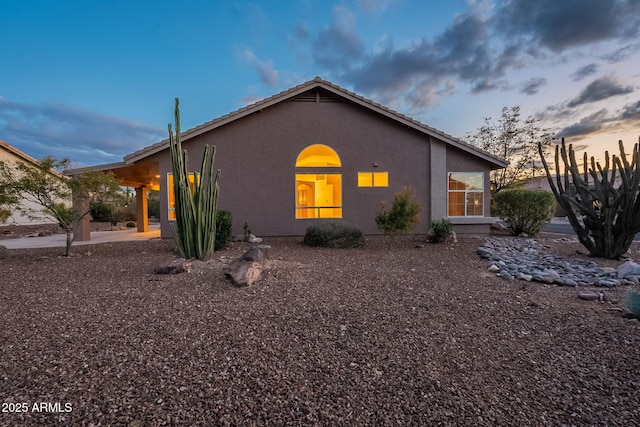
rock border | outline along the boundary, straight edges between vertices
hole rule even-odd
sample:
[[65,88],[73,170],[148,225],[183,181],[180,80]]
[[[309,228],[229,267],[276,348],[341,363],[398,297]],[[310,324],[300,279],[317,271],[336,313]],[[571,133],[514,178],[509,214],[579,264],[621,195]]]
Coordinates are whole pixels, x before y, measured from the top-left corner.
[[565,257],[546,253],[539,242],[533,239],[524,239],[512,237],[500,238],[488,237],[477,250],[477,254],[488,261],[487,270],[506,280],[520,280],[573,287],[582,286],[613,287],[623,285],[640,284],[640,265],[628,260],[617,269],[610,267],[600,267],[595,262],[578,259],[569,259]]

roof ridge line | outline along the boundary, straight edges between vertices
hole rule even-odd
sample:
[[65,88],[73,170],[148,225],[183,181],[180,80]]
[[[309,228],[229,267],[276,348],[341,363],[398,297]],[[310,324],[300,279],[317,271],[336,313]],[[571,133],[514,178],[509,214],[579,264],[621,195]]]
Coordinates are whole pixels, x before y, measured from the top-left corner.
[[[219,123],[223,123],[228,120],[235,120],[243,117],[245,113],[259,110],[264,106],[269,106],[276,101],[283,101],[292,95],[304,89],[316,86],[321,86],[350,98],[354,101],[365,104],[370,108],[387,114],[400,121],[432,134],[442,137],[460,148],[473,151],[495,161],[500,164],[507,164],[506,160],[479,148],[436,128],[430,126],[414,118],[377,102],[332,82],[322,79],[319,75],[314,78],[235,110],[181,132],[181,136],[188,139],[208,130]],[[124,156],[123,160],[127,163],[134,162],[146,153],[150,155],[162,150],[168,143],[168,138]]]

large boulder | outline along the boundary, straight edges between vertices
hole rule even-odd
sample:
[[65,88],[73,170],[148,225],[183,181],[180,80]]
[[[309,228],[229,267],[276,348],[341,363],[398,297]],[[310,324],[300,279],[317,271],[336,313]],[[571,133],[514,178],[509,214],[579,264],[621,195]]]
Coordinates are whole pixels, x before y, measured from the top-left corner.
[[237,259],[243,261],[258,262],[262,263],[267,259],[268,255],[268,249],[271,247],[264,245],[254,246],[249,249],[240,257]]
[[260,245],[249,248],[242,256],[233,260],[229,265],[226,272],[226,276],[232,280],[235,285],[240,286],[250,286],[259,280],[262,272],[265,267],[267,260],[269,246],[265,245]]
[[640,265],[630,260],[629,260],[617,267],[617,278],[625,278],[629,276],[640,276]]
[[236,286],[250,286],[260,279],[263,268],[263,263],[258,262],[240,261],[234,260],[230,265],[226,274],[233,282]]

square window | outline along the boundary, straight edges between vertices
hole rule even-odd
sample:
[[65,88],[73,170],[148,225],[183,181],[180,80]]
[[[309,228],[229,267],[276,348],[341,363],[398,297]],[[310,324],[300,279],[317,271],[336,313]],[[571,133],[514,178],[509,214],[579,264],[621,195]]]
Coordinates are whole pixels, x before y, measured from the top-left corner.
[[358,187],[372,187],[373,185],[373,175],[369,172],[358,172]]
[[388,187],[388,172],[374,172],[373,175],[373,182],[374,186],[379,187]]
[[483,216],[484,212],[484,173],[480,172],[450,172],[448,175],[448,216]]
[[388,177],[388,172],[358,172],[358,187],[388,187],[389,178]]

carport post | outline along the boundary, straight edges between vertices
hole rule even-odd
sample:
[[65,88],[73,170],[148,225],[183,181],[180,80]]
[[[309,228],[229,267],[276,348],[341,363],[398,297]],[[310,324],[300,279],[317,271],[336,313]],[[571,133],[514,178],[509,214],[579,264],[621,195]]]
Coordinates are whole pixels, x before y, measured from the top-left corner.
[[[87,214],[79,219],[73,221],[73,241],[90,241],[90,214]],[[75,190],[72,196],[73,209],[77,212],[89,212],[89,200],[85,197],[80,197]],[[75,177],[71,179],[76,179]]]
[[137,232],[148,232],[148,201],[147,190],[145,186],[135,187],[136,195],[136,212]]

